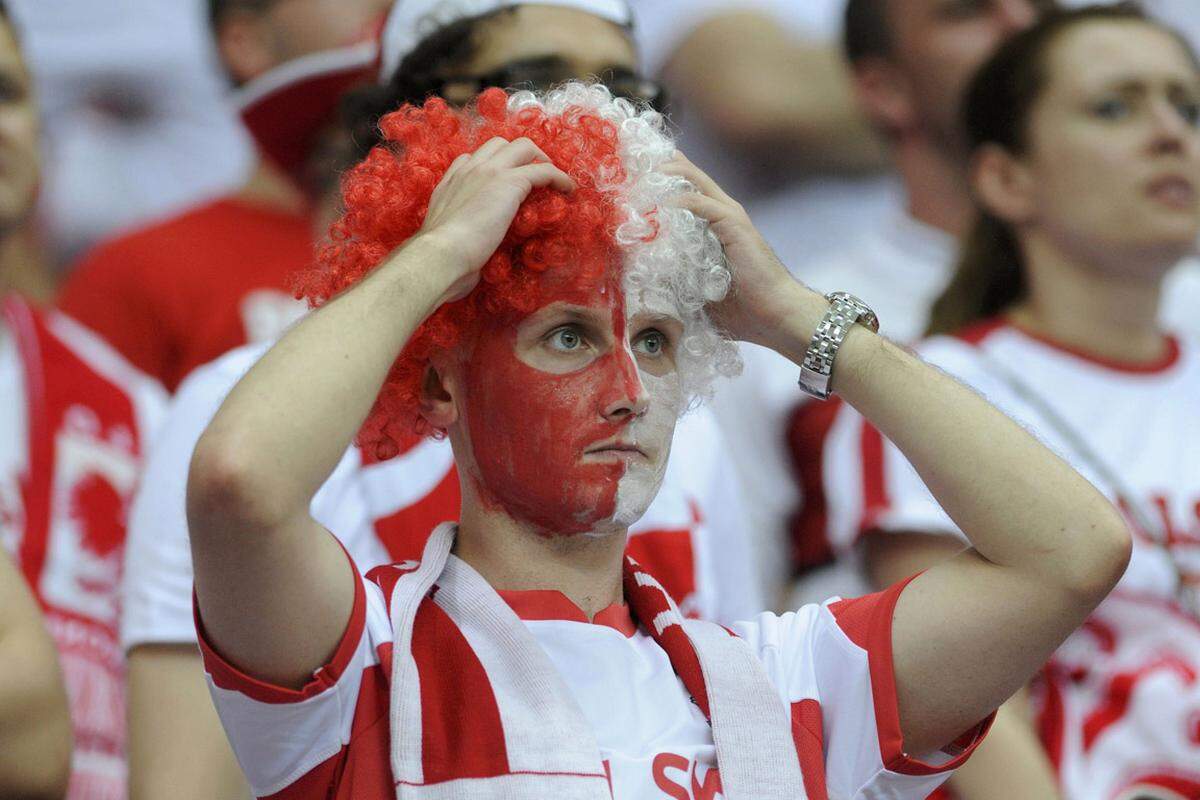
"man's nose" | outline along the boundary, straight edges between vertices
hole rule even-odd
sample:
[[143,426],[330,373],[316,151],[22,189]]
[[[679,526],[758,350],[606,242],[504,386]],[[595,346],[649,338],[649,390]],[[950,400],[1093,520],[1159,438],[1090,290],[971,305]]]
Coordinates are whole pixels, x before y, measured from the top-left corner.
[[601,394],[601,403],[600,414],[610,421],[619,421],[629,417],[636,417],[644,414],[648,406],[649,398],[634,356],[627,345],[621,345],[606,357],[605,384]]

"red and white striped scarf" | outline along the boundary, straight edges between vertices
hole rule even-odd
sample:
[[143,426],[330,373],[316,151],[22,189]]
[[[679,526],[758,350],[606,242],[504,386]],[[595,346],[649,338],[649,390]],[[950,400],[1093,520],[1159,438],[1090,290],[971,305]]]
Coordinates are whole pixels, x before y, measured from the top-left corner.
[[[558,800],[610,800],[611,793],[595,735],[570,691],[532,634],[492,587],[471,567],[450,553],[457,527],[449,522],[438,527],[428,541],[420,564],[397,579],[389,604],[394,633],[390,706],[391,762],[397,797],[403,800],[496,800],[517,797],[552,797]],[[666,652],[678,676],[712,726],[724,795],[729,800],[802,800],[806,798],[788,710],[750,646],[723,628],[711,623],[685,619],[664,589],[632,559],[625,559],[624,591],[636,619]],[[414,627],[444,625],[441,672],[459,681],[486,680],[495,702],[463,710],[462,694],[422,690],[414,647]],[[468,752],[464,738],[480,742],[491,755],[476,759],[437,759],[431,752],[434,738],[458,739],[440,750]],[[469,711],[473,724],[456,724],[465,720]]]

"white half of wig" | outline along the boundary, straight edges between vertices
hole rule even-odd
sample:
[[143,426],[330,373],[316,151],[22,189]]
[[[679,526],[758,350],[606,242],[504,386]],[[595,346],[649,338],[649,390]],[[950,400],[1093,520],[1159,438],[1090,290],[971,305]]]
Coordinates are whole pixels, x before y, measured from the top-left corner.
[[524,5],[547,5],[574,8],[611,21],[624,27],[632,27],[632,13],[627,0],[535,0],[531,2],[516,0],[395,0],[382,32],[380,82],[387,83],[405,58],[417,48],[421,42],[439,30],[455,22],[506,8]]
[[735,344],[717,330],[706,312],[707,305],[723,300],[731,287],[731,274],[721,245],[707,222],[677,204],[682,194],[698,191],[685,179],[664,173],[661,168],[676,153],[675,142],[660,113],[622,98],[615,98],[602,84],[571,82],[543,94],[526,91],[514,93],[509,100],[510,112],[536,106],[552,116],[581,111],[611,122],[618,131],[619,155],[625,175],[613,175],[607,185],[602,175],[597,188],[613,194],[624,222],[615,230],[616,242],[625,254],[623,281],[627,299],[649,311],[666,313],[683,320],[684,334],[676,349],[676,363],[681,379],[685,407],[709,396],[715,377],[738,375],[742,366]]

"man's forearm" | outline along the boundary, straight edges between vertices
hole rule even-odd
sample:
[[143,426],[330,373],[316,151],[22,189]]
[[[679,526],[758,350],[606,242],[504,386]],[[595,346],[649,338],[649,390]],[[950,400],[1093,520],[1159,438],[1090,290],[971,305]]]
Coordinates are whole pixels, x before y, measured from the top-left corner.
[[433,276],[439,273],[429,262],[446,256],[442,249],[419,237],[392,256],[362,282],[297,323],[250,370],[233,389],[196,447],[192,470],[200,463],[215,477],[234,475],[243,484],[241,498],[267,520],[303,510],[337,463],[367,415],[392,364],[416,328],[436,308],[445,289]]
[[777,19],[756,10],[734,10],[703,21],[682,42],[665,65],[663,75],[669,86],[713,128],[723,143],[744,153],[769,154],[773,164],[781,159],[795,167],[816,173],[880,171],[886,166],[882,144],[859,110],[844,60],[837,45],[826,41],[807,41],[791,35]]

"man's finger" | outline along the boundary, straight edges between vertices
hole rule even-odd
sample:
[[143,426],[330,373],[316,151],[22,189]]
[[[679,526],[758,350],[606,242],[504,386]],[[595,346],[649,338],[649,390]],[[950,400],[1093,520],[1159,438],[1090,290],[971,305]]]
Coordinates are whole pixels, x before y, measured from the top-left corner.
[[454,159],[442,177],[441,184],[449,179],[463,167],[471,158],[472,153],[463,153]]
[[512,143],[501,137],[493,137],[476,149],[473,153],[469,154],[469,161],[472,163],[481,163],[492,158],[499,152]]
[[512,171],[526,180],[534,187],[548,186],[557,190],[565,192],[572,192],[576,187],[575,182],[564,172],[551,163],[529,163],[516,168]]
[[522,137],[506,144],[503,148],[497,151],[494,158],[498,166],[509,167],[518,167],[533,163],[550,163],[550,158],[530,139]]
[[677,152],[676,157],[662,165],[661,171],[667,174],[683,177],[694,185],[702,193],[713,198],[732,202],[732,200],[713,179],[684,156]]
[[693,193],[684,193],[673,200],[677,206],[691,212],[697,216],[711,223],[719,222],[730,215],[731,209],[726,202],[716,199],[705,194]]

